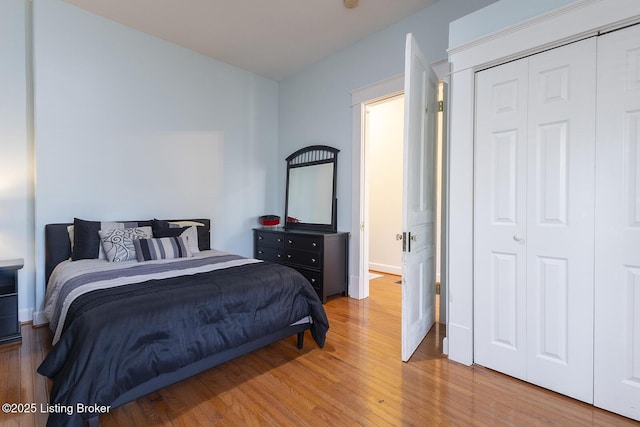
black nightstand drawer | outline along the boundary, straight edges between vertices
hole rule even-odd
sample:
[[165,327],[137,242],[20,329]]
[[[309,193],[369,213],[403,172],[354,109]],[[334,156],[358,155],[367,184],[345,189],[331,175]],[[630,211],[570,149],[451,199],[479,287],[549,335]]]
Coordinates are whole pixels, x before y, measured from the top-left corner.
[[11,295],[9,296],[4,296],[0,297],[0,317],[11,316],[15,319],[15,317],[17,314],[17,295]]
[[281,233],[257,232],[256,237],[258,245],[263,246],[280,247],[284,247],[284,235]]
[[279,263],[284,263],[284,250],[276,248],[262,246],[258,246],[256,252],[256,258],[259,259]]
[[320,268],[321,262],[321,256],[320,252],[316,252],[299,250],[288,249],[286,252],[286,262],[289,263],[307,267],[316,268]]
[[7,317],[0,317],[0,337],[16,334],[19,332],[18,322],[15,315]]
[[13,270],[0,270],[0,295],[11,294],[17,292],[16,288],[17,278],[17,271]]
[[295,235],[289,234],[286,240],[286,244],[287,248],[296,249],[315,251],[322,251],[323,243],[323,236],[313,236]]

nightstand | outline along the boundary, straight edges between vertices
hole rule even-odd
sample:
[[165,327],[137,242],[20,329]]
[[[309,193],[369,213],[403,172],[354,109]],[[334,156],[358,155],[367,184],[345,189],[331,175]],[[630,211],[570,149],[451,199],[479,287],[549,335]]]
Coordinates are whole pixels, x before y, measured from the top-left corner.
[[0,344],[17,341],[21,341],[21,335],[20,326],[18,320],[18,270],[22,268],[24,264],[23,259],[15,259],[11,260],[0,260]]

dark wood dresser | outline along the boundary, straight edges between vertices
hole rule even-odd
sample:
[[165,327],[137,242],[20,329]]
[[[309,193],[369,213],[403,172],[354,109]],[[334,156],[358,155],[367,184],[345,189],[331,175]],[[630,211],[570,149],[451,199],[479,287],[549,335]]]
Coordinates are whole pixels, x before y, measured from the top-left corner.
[[254,233],[254,258],[286,265],[291,267],[298,271],[310,281],[324,305],[328,296],[336,294],[347,295],[348,283],[348,241],[349,233],[300,230],[286,230],[282,228],[255,228]]
[[0,261],[0,344],[17,341],[21,341],[21,333],[18,318],[18,270],[22,268],[24,264],[23,259],[15,259],[13,260]]

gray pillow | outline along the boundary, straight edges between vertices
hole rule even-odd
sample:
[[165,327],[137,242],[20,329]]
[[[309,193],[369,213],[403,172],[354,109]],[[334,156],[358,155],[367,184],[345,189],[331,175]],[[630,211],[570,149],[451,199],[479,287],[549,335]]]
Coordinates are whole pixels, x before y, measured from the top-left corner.
[[113,262],[136,260],[136,253],[133,241],[136,239],[146,239],[152,237],[152,231],[151,227],[136,227],[132,228],[104,230],[98,232],[101,240],[103,249],[108,261]]

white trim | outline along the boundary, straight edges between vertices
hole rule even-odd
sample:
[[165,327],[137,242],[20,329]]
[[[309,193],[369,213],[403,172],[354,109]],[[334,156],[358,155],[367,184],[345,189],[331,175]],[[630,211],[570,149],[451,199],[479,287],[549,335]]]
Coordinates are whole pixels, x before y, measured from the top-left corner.
[[365,181],[364,168],[364,159],[365,153],[363,147],[364,117],[364,105],[403,93],[404,87],[404,74],[400,74],[378,82],[362,87],[351,92],[352,96],[352,181],[354,184],[352,190],[352,228],[350,259],[350,271],[354,273],[350,276],[349,291],[349,296],[358,299],[363,299],[369,297],[368,260],[364,260],[366,252],[366,237],[364,227],[366,215],[363,210],[365,193],[363,189]]
[[574,2],[534,17],[506,27],[465,43],[454,47],[450,47],[447,51],[450,55],[475,48],[492,40],[498,39],[511,36],[518,32],[537,25],[554,17],[567,13],[571,13],[574,9],[581,8],[603,0],[584,0]]
[[452,65],[450,108],[449,182],[448,269],[449,284],[447,333],[450,359],[469,365],[473,362],[473,184],[475,79],[474,72],[481,68],[538,52],[592,35],[640,21],[640,0],[583,0],[496,32],[488,36],[449,50],[449,61]]
[[402,274],[402,268],[401,266],[397,266],[385,264],[369,262],[369,270],[377,271],[385,273],[390,274],[401,276]]
[[35,326],[43,325],[49,322],[44,313],[44,311],[33,311],[32,320],[32,324]]
[[631,24],[639,20],[640,4],[637,0],[582,0],[498,31],[460,46],[449,49],[449,59],[452,64],[452,73],[468,68],[476,69],[501,63],[595,35],[601,32]]
[[[358,104],[372,103],[372,102],[402,93],[404,88],[404,74],[401,73],[378,82],[370,84],[360,88],[351,91],[352,99],[352,107]],[[401,82],[399,87],[399,82]]]
[[25,309],[20,309],[18,313],[18,319],[20,322],[24,322],[31,321],[34,313],[32,308],[27,308]]
[[448,81],[448,77],[450,73],[450,64],[447,57],[442,59],[431,63],[432,68],[439,80]]

